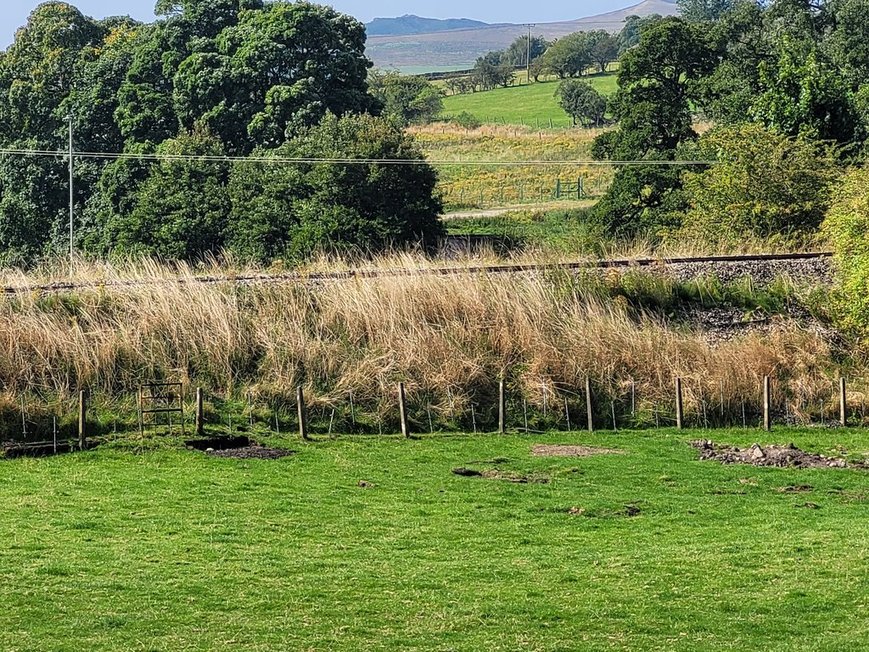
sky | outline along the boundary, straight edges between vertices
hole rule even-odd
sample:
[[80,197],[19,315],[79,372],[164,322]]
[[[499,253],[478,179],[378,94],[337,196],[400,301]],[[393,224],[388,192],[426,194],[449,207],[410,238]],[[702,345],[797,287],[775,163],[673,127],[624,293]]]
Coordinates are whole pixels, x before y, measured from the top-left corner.
[[[639,0],[552,0],[539,6],[514,0],[475,0],[471,3],[466,0],[334,0],[323,4],[331,4],[340,11],[351,14],[366,23],[375,17],[388,17],[412,14],[435,18],[469,18],[490,22],[546,22],[575,19],[636,4]],[[67,0],[87,15],[100,18],[110,15],[129,15],[140,20],[149,21],[154,18],[153,10],[156,0]],[[12,42],[16,29],[25,24],[30,11],[39,4],[38,0],[0,0],[0,48],[5,48]]]

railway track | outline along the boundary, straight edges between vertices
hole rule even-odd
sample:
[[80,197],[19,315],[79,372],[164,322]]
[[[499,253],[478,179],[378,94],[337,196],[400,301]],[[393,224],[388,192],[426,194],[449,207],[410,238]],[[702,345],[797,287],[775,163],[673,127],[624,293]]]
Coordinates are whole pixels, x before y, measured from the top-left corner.
[[832,252],[812,252],[792,254],[767,254],[685,257],[594,260],[534,265],[512,264],[463,266],[423,269],[398,269],[380,270],[363,268],[338,272],[317,272],[307,273],[228,275],[224,276],[208,275],[170,279],[123,280],[84,283],[68,282],[4,286],[0,290],[3,295],[13,295],[21,293],[55,293],[86,289],[121,288],[191,284],[214,285],[227,283],[244,284],[272,284],[303,283],[376,278],[432,276],[454,276],[488,274],[513,274],[554,271],[576,271],[584,269],[605,269],[667,267],[690,265],[719,265],[749,263],[781,263],[832,259]]

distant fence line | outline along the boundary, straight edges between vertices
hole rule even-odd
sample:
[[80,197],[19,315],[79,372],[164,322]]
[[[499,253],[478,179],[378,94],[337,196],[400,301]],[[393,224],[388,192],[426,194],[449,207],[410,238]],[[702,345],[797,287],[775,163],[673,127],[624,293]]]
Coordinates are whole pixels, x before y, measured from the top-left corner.
[[522,183],[490,185],[478,188],[470,188],[460,182],[442,184],[441,189],[442,196],[446,205],[453,208],[480,208],[523,205],[570,199],[575,200],[591,199],[602,195],[608,187],[610,179],[605,174],[597,174],[566,179],[558,178],[551,184],[534,184]]
[[[360,434],[402,434],[406,436],[452,432],[486,433],[567,431],[734,428],[771,430],[777,426],[864,427],[867,423],[865,392],[853,392],[845,378],[832,380],[830,397],[816,396],[811,402],[796,402],[765,376],[753,396],[730,396],[721,385],[719,393],[676,377],[669,399],[641,397],[633,380],[621,379],[602,384],[587,379],[577,387],[553,387],[543,381],[536,397],[514,390],[504,379],[467,400],[448,393],[447,400],[436,401],[425,390],[398,383],[391,394],[382,396],[373,404],[349,392],[342,398],[308,396],[302,388],[280,403],[260,403],[250,393],[228,400],[212,397],[221,407],[207,406],[203,389],[186,394],[180,389],[176,422],[168,412],[163,423],[143,424],[141,405],[130,396],[94,398],[86,390],[39,413],[22,395],[19,415],[4,414],[4,450],[11,455],[25,453],[30,449],[48,453],[85,449],[108,439],[147,432],[185,432],[233,436],[244,433],[297,434],[307,441],[315,435]],[[21,429],[17,431],[8,421],[14,415]]]

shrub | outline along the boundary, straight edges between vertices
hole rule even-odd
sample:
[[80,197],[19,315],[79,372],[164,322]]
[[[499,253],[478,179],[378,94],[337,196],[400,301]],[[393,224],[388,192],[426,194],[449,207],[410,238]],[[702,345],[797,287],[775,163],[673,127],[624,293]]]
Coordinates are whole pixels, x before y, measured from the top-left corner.
[[834,312],[846,328],[865,334],[869,331],[869,237],[869,170],[853,170],[845,176],[834,192],[831,206],[823,225],[823,232],[833,246],[837,271],[838,283],[834,301]]
[[454,123],[468,130],[474,130],[479,128],[482,126],[482,122],[474,115],[467,111],[463,111],[453,118]]
[[706,242],[739,242],[748,237],[767,239],[805,239],[814,235],[822,221],[829,202],[830,185],[839,175],[834,149],[829,146],[800,138],[792,138],[770,131],[759,125],[741,125],[716,130],[702,137],[695,155],[704,160],[717,160],[716,164],[701,172],[688,172],[684,178],[684,194],[690,206],[684,220],[683,232]]

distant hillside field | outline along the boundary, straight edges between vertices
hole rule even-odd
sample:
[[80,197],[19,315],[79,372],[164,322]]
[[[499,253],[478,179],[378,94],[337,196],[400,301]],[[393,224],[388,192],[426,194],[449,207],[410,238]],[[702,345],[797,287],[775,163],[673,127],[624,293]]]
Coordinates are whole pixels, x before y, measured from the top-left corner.
[[[516,38],[527,34],[528,28],[523,25],[500,24],[425,33],[417,32],[400,34],[378,35],[370,31],[366,51],[377,67],[386,68],[394,67],[403,70],[425,66],[434,68],[453,67],[459,69],[472,67],[477,58],[489,51],[506,49]],[[653,14],[674,15],[679,12],[675,0],[644,0],[628,7],[600,15],[560,22],[538,24],[533,28],[534,34],[552,40],[580,31],[603,30],[614,33],[621,31],[627,17],[632,15],[645,16]],[[577,13],[582,12],[581,3],[577,3]]]
[[[476,93],[449,96],[444,99],[444,116],[453,116],[467,111],[484,123],[491,123],[524,125],[537,128],[549,128],[551,119],[553,128],[565,128],[572,125],[572,120],[560,107],[555,97],[559,81],[549,81],[527,85],[517,86]],[[589,82],[600,92],[609,96],[616,92],[616,74],[590,76],[583,79]]]

